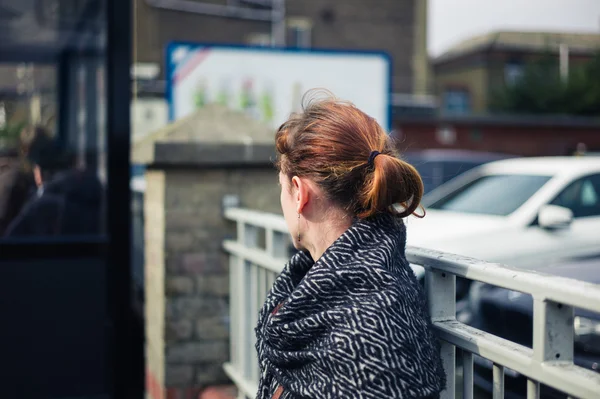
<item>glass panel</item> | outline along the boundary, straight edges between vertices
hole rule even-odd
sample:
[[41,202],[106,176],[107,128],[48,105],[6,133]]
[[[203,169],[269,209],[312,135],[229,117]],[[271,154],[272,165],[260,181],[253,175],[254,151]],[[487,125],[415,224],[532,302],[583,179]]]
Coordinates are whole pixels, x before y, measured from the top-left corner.
[[446,197],[430,206],[429,208],[468,213],[494,215],[508,215],[516,210],[522,205],[551,178],[547,176],[509,175],[494,175],[482,177],[458,189]]
[[464,90],[446,90],[443,95],[444,101],[444,108],[447,113],[458,114],[462,114],[469,113],[471,109],[470,99],[470,95],[468,91]]
[[17,239],[63,237],[77,238],[105,233],[104,220],[106,169],[105,95],[104,87],[105,35],[105,2],[101,0],[49,0],[30,2],[11,0],[0,0],[0,116],[0,237]]
[[600,175],[591,175],[576,181],[571,184],[560,193],[552,202],[552,204],[565,207],[571,209],[575,217],[600,216]]
[[509,85],[513,85],[519,82],[522,77],[524,73],[524,67],[523,63],[516,61],[511,61],[505,65],[504,75],[506,84]]

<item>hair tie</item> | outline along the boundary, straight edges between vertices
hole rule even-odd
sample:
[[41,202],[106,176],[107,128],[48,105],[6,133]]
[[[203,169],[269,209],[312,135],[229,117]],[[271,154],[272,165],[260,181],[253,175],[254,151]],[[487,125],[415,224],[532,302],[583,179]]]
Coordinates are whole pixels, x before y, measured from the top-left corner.
[[379,151],[372,151],[370,154],[368,161],[368,163],[371,167],[372,166],[374,165],[374,161],[377,156],[381,154]]

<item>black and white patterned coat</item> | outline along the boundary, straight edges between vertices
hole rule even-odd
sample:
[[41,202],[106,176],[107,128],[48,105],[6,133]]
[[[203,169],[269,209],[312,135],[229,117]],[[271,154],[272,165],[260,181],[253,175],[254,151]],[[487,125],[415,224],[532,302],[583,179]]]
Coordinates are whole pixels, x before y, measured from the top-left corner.
[[313,399],[354,398],[435,398],[445,386],[445,378],[437,341],[432,333],[423,293],[405,257],[406,232],[402,221],[389,215],[381,215],[367,220],[357,220],[315,263],[307,253],[299,252],[290,261],[276,280],[260,313],[256,330],[258,356],[261,374],[257,399],[285,399],[308,398]]

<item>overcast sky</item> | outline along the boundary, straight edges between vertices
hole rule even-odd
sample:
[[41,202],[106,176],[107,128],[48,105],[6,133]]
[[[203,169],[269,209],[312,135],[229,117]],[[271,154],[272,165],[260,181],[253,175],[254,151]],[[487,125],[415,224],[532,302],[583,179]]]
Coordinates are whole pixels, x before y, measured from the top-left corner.
[[497,30],[541,30],[583,32],[595,32],[600,33],[600,0],[429,0],[428,50],[433,56],[438,55],[446,49],[456,43],[471,36]]

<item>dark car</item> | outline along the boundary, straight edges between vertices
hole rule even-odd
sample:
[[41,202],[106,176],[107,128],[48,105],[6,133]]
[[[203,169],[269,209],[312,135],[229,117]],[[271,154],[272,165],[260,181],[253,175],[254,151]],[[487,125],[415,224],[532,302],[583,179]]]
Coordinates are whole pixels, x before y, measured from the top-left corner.
[[464,150],[442,149],[430,149],[432,150],[414,151],[409,151],[404,153],[402,158],[416,168],[419,172],[423,180],[424,186],[424,192],[427,193],[440,185],[473,168],[488,162],[509,158],[517,157],[513,155],[499,153]]
[[[533,342],[533,299],[530,295],[484,284],[480,289],[474,307],[476,312],[468,316],[459,313],[458,317],[471,326],[530,348]],[[600,373],[600,314],[581,309],[575,308],[574,329],[575,334],[574,353],[574,364]],[[545,267],[543,273],[574,279],[596,284],[600,284],[600,254],[593,257],[570,261],[566,263]],[[493,384],[492,373],[492,363],[488,360],[474,355],[474,385],[491,393]],[[505,398],[526,398],[527,386],[527,378],[513,370],[505,369]],[[567,396],[549,387],[541,385],[541,398],[566,398]]]

